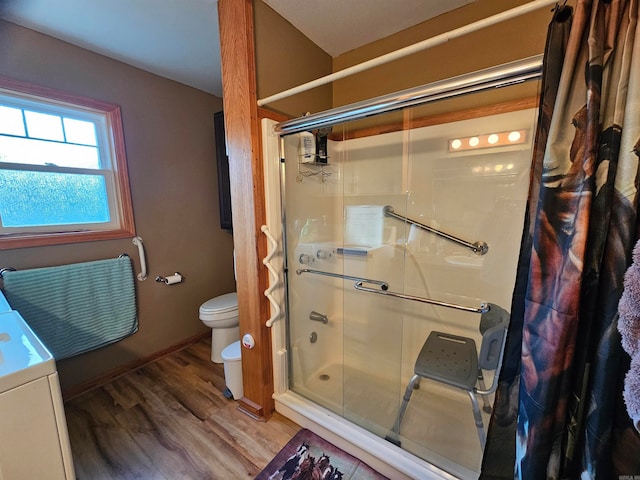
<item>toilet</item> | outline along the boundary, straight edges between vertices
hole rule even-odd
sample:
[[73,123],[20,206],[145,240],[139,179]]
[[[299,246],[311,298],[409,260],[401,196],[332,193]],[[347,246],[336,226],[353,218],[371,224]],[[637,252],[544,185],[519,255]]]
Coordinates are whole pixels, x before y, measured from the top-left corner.
[[236,291],[210,299],[201,305],[199,311],[199,318],[204,324],[212,329],[211,354],[211,358],[214,363],[223,363],[222,352],[228,346],[239,340],[238,300]]

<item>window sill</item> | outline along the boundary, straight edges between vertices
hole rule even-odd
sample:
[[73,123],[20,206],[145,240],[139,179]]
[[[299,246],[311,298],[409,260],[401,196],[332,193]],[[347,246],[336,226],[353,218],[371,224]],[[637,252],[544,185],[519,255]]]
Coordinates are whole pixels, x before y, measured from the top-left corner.
[[135,229],[122,229],[120,230],[55,233],[6,235],[0,236],[0,250],[34,247],[40,246],[57,245],[95,241],[131,238],[135,236]]

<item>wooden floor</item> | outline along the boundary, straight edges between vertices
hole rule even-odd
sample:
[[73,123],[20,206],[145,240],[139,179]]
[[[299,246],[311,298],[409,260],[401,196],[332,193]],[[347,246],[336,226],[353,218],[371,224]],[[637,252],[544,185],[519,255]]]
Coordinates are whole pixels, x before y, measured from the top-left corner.
[[67,402],[65,408],[77,478],[81,480],[126,479],[162,480],[193,479],[219,479],[232,480],[255,477],[301,427],[276,413],[266,422],[258,422],[238,410],[236,402],[223,397],[224,381],[223,365],[212,364],[210,357],[210,339],[205,339],[181,351],[174,353]]

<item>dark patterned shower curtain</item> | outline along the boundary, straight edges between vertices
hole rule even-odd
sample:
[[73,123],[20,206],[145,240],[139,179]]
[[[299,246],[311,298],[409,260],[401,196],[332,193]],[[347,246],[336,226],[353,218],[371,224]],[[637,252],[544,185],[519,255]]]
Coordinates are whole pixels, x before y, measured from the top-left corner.
[[623,377],[629,367],[629,357],[623,352],[616,324],[624,273],[631,261],[631,252],[638,235],[638,161],[640,150],[640,33],[636,35],[639,0],[578,0],[571,20],[569,7],[557,7],[550,27],[545,55],[540,113],[533,160],[531,188],[512,307],[512,317],[506,355],[484,457],[481,478],[517,478],[537,480],[545,478],[617,479],[640,474],[640,438],[626,411],[622,396]]

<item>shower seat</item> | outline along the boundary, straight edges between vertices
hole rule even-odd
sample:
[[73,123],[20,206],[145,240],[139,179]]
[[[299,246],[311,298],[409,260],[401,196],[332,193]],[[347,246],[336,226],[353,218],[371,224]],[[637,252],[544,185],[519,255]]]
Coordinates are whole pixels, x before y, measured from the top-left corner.
[[[481,315],[479,328],[482,338],[479,356],[473,339],[438,331],[432,331],[425,342],[415,362],[414,373],[405,391],[399,411],[393,427],[385,438],[399,447],[401,443],[399,437],[401,424],[413,391],[419,388],[421,378],[430,379],[467,392],[470,398],[476,426],[481,445],[484,450],[486,437],[477,395],[481,395],[483,402],[483,410],[487,413],[492,413],[488,398],[497,388],[498,376],[502,361],[507,328],[511,315],[502,308],[494,304],[489,304],[489,310]],[[492,386],[488,390],[484,384],[483,371],[494,371]]]

